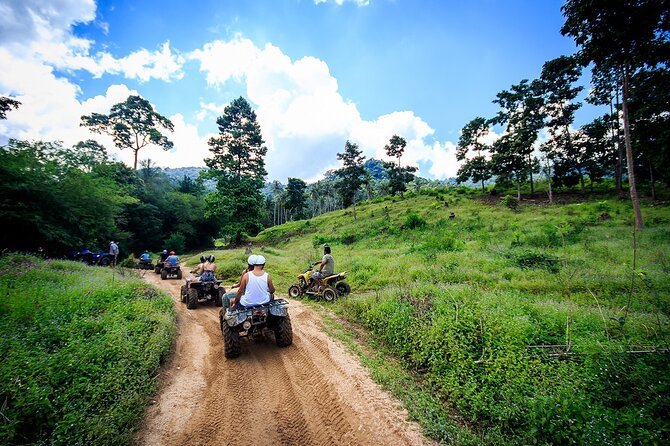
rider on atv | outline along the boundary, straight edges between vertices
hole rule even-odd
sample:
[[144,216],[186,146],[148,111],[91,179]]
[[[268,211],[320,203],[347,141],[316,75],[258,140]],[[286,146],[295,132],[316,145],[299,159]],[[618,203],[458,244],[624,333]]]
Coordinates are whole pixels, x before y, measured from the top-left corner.
[[324,255],[321,261],[314,264],[314,266],[319,265],[319,270],[314,272],[311,276],[310,279],[311,282],[310,287],[319,288],[321,284],[321,279],[329,276],[334,274],[335,266],[334,258],[331,254],[331,249],[328,244],[324,244],[323,247],[324,251]]
[[233,308],[259,305],[272,301],[275,290],[271,277],[264,269],[266,262],[264,256],[258,255],[253,259],[249,259],[249,263],[254,262],[254,268],[244,275],[242,279],[236,296],[232,304]]

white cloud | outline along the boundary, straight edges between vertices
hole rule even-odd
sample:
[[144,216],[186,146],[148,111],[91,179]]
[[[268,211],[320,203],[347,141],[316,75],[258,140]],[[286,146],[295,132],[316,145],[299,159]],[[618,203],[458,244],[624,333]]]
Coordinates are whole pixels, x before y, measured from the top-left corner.
[[[198,129],[197,125],[187,123],[181,114],[176,114],[169,117],[174,126],[174,132],[169,132],[165,133],[174,144],[174,149],[170,151],[165,151],[158,147],[152,146],[148,146],[140,150],[139,155],[140,161],[149,158],[159,166],[164,167],[182,167],[189,166],[205,167],[204,159],[210,156],[207,143],[208,138],[215,135],[200,135]],[[130,150],[126,149],[128,153],[133,154]]]
[[329,3],[327,2],[335,3],[340,6],[347,2],[354,3],[358,5],[359,6],[367,6],[370,4],[370,0],[313,0],[316,5],[323,3]]
[[[390,113],[372,121],[363,120],[354,104],[340,95],[337,81],[330,73],[326,63],[314,57],[306,57],[293,61],[278,48],[270,43],[259,49],[249,40],[238,35],[229,41],[213,41],[190,53],[187,58],[198,61],[209,85],[219,88],[229,81],[243,82],[246,87],[247,97],[255,108],[268,150],[266,162],[271,179],[285,180],[289,177],[314,178],[329,168],[338,168],[336,154],[342,151],[346,140],[357,143],[367,157],[386,158],[383,148],[394,134],[404,137],[408,142],[402,164],[431,166],[428,171],[419,174],[444,178],[454,175],[457,169],[453,144],[432,141],[433,130],[427,123],[410,111]],[[201,105],[200,119],[215,108],[215,104]]]

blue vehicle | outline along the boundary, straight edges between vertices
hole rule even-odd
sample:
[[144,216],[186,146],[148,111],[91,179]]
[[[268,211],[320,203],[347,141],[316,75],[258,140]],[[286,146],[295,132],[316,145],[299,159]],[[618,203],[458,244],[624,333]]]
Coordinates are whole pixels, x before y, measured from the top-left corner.
[[81,261],[89,265],[109,266],[113,260],[113,256],[106,252],[92,251],[87,248],[82,249],[70,251],[67,256],[70,260]]

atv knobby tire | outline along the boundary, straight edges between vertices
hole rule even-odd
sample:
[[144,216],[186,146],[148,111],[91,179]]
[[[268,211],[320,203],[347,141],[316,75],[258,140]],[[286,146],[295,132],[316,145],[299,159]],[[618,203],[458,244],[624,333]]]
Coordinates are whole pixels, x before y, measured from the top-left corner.
[[222,329],[224,341],[224,356],[227,358],[236,358],[241,354],[240,338],[239,333],[233,330],[227,323],[223,322],[222,325]]
[[194,309],[197,307],[198,297],[198,291],[195,289],[189,289],[188,295],[187,306],[188,309]]
[[279,319],[276,326],[274,331],[276,343],[278,347],[284,347],[288,346],[292,344],[293,337],[292,326],[291,321],[288,315]]
[[186,285],[182,285],[181,287],[180,294],[180,299],[182,303],[186,303],[187,294],[187,290]]
[[168,275],[167,272],[167,270],[162,270],[161,273],[161,278],[162,280],[166,280]]
[[225,288],[221,287],[216,290],[217,294],[214,300],[215,306],[220,307],[224,306],[223,305],[223,297],[225,293]]
[[350,294],[351,290],[350,286],[347,282],[341,281],[337,283],[335,287],[337,291],[339,296],[344,296]]
[[288,293],[289,297],[294,298],[299,298],[302,294],[302,288],[298,285],[293,285],[288,289]]
[[176,276],[178,280],[181,280],[182,278],[182,272],[180,268],[179,270],[177,270]]
[[110,259],[106,257],[105,257],[101,259],[99,265],[101,266],[105,266],[105,267],[110,265]]
[[155,266],[154,270],[155,274],[160,274],[161,272],[161,268],[159,266]]
[[325,301],[330,302],[334,300],[337,296],[337,290],[334,288],[330,287],[326,287],[322,292],[322,296]]

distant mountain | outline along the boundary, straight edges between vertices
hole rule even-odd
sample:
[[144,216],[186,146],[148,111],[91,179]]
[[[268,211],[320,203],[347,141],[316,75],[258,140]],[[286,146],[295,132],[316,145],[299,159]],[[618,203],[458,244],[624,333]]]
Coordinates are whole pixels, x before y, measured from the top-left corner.
[[196,179],[199,175],[199,173],[208,169],[205,167],[182,167],[178,168],[162,168],[162,172],[170,179],[176,182],[182,180],[184,176],[186,176],[192,179]]

